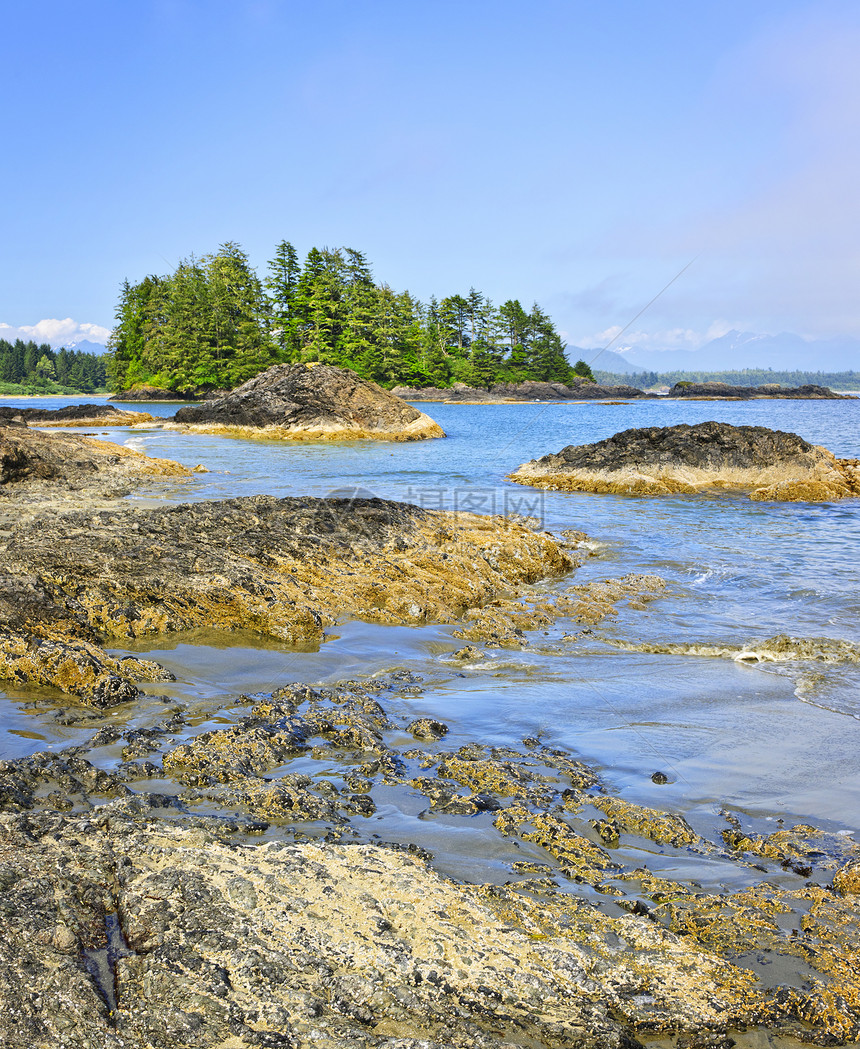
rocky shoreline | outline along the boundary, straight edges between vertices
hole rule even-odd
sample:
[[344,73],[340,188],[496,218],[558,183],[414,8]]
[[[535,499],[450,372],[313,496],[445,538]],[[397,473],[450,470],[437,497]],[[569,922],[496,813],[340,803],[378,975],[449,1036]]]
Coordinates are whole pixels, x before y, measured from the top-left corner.
[[455,622],[470,610],[513,596],[524,584],[569,571],[574,562],[552,538],[505,519],[431,511],[376,499],[334,500],[256,496],[212,503],[195,503],[154,510],[119,509],[44,513],[11,525],[0,543],[0,654],[0,673],[10,678],[55,685],[99,705],[127,701],[132,685],[97,646],[203,627],[232,631],[243,629],[290,643],[319,644],[327,628],[346,615],[382,623]]
[[674,385],[667,395],[671,398],[713,400],[793,399],[836,400],[857,399],[856,396],[836,393],[827,387],[809,384],[794,388],[783,387],[778,384],[765,384],[755,387],[741,387],[719,382],[679,382]]
[[[634,613],[664,592],[661,578],[639,574],[543,590],[535,584],[573,572],[587,537],[575,531],[555,537],[519,520],[435,511],[378,499],[246,498],[136,510],[115,500],[140,484],[184,482],[191,471],[87,438],[0,425],[4,525],[0,539],[0,672],[16,689],[36,685],[59,721],[89,733],[84,743],[0,763],[0,1042],[11,1049],[154,1049],[318,1046],[322,1049],[500,1049],[505,1046],[638,1049],[659,1034],[688,1049],[728,1047],[747,1032],[827,1046],[860,1040],[860,973],[855,962],[860,920],[860,847],[850,838],[804,825],[764,833],[736,813],[723,812],[723,830],[707,838],[676,812],[631,803],[577,755],[530,737],[510,746],[446,742],[456,727],[421,709],[425,684],[408,671],[327,686],[295,682],[267,694],[234,697],[237,716],[219,721],[156,693],[171,676],[154,661],[107,651],[201,627],[315,646],[342,617],[388,624],[450,623],[465,646],[442,657],[459,668],[481,658],[481,646],[524,646],[530,633],[562,616],[586,630],[624,605]],[[421,818],[451,831],[479,823],[506,867],[505,884],[467,884],[442,875],[421,846],[379,840],[377,816],[394,797],[409,799]],[[727,887],[682,877],[690,860],[734,873]],[[152,716],[125,724],[122,712],[145,706]],[[655,874],[651,857],[678,877]]]
[[140,423],[154,422],[155,418],[151,414],[144,412],[129,412],[108,404],[77,404],[54,409],[20,408],[0,406],[0,424],[16,423],[33,424],[39,427],[100,426],[130,426]]
[[[448,725],[396,713],[405,694],[418,710],[423,686],[410,673],[390,678],[323,688],[295,684],[245,702],[249,713],[230,728],[183,736],[185,718],[177,708],[149,729],[120,731],[105,723],[85,746],[0,764],[0,903],[6,932],[0,943],[0,1036],[11,1049],[42,1045],[140,1047],[215,1046],[500,1047],[504,1045],[636,1049],[659,1032],[680,1036],[679,1047],[730,1045],[748,1029],[822,1046],[860,1038],[860,977],[854,964],[860,906],[860,848],[853,841],[801,825],[760,837],[728,812],[720,839],[704,840],[679,816],[626,802],[575,756],[526,738],[519,747],[445,746]],[[426,820],[469,821],[482,817],[513,854],[507,884],[463,884],[433,871],[432,855],[419,848],[374,841],[375,794],[389,798],[393,790],[425,797]],[[698,856],[748,872],[746,889],[721,891],[655,875],[634,858],[641,855]],[[297,755],[318,773],[274,774]]]
[[850,395],[838,394],[825,387],[810,385],[793,388],[782,387],[777,384],[767,384],[757,387],[737,387],[717,382],[701,383],[679,382],[665,394],[647,392],[629,385],[607,385],[581,380],[571,385],[533,381],[516,384],[510,383],[498,383],[487,389],[456,382],[451,388],[397,386],[390,391],[407,402],[478,403],[513,403],[525,401],[575,401],[653,399],[751,400],[756,399],[796,399],[833,400],[856,399]]
[[621,399],[640,399],[658,396],[628,385],[606,386],[582,380],[570,386],[560,383],[532,381],[521,383],[498,383],[489,388],[475,387],[459,382],[448,388],[425,387],[419,388],[400,386],[394,387],[391,392],[408,402],[477,403],[503,403],[527,401],[549,401]]
[[40,505],[59,510],[72,506],[79,497],[89,505],[93,499],[102,501],[121,497],[133,490],[157,490],[159,484],[182,482],[192,476],[193,471],[173,461],[150,457],[120,445],[72,433],[48,433],[0,418],[0,514],[18,520],[37,510]]

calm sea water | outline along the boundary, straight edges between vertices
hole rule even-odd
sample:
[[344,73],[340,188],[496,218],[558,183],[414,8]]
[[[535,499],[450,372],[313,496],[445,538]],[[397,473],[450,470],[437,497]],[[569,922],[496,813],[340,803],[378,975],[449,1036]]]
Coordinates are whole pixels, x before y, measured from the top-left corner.
[[[407,444],[282,444],[179,434],[152,428],[91,431],[147,453],[210,469],[165,498],[183,501],[259,493],[325,495],[358,486],[374,494],[427,506],[536,514],[549,530],[582,529],[597,541],[591,558],[561,586],[638,571],[662,575],[668,592],[643,611],[624,610],[576,644],[564,639],[569,622],[533,634],[524,651],[488,650],[486,661],[463,668],[445,662],[445,656],[461,645],[447,627],[391,628],[344,622],[317,652],[295,652],[246,640],[241,645],[200,637],[157,642],[149,651],[178,674],[173,694],[196,707],[199,729],[231,720],[231,696],[271,690],[291,680],[330,681],[407,667],[425,678],[426,692],[408,700],[410,713],[437,716],[452,726],[445,747],[468,741],[515,744],[530,735],[569,749],[600,767],[605,779],[630,799],[685,813],[699,831],[713,837],[724,824],[718,813],[726,807],[764,826],[779,818],[808,820],[837,829],[860,829],[860,500],[815,505],[756,503],[740,496],[638,498],[538,492],[506,482],[505,475],[530,458],[634,427],[717,420],[793,431],[841,456],[860,457],[860,401],[654,402],[618,404],[421,405],[447,432],[447,439]],[[485,876],[492,850],[479,825],[470,830],[418,818],[425,802],[377,798],[381,836],[422,841],[461,875]],[[17,692],[0,701],[0,751],[4,757],[65,745],[92,731],[56,725],[48,705]],[[770,640],[781,634],[812,642],[801,658],[788,659]],[[152,414],[171,416],[177,405],[152,405]],[[649,777],[659,769],[671,783],[656,787]],[[58,407],[62,400],[14,402]],[[147,718],[144,708],[116,718]],[[836,654],[828,641],[847,642]]]

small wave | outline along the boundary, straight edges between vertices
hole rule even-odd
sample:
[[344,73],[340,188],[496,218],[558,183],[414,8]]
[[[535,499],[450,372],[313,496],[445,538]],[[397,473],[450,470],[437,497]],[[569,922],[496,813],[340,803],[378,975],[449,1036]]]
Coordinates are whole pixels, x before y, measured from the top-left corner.
[[739,663],[750,664],[789,662],[819,662],[827,664],[860,663],[860,645],[844,640],[825,638],[797,638],[782,634],[762,641],[752,641],[745,645],[731,645],[702,642],[676,643],[634,643],[605,638],[607,643],[626,651],[658,654],[687,655],[714,658],[727,658]]
[[139,447],[160,439],[156,436],[134,436],[129,438],[124,442],[124,446],[132,448],[139,448]]
[[821,674],[804,674],[796,681],[795,698],[806,704],[834,713],[848,716],[860,721],[860,711],[858,707],[855,690],[845,688],[843,682],[835,683]]
[[709,569],[699,575],[691,581],[690,585],[694,587],[701,585],[714,575],[713,569]]

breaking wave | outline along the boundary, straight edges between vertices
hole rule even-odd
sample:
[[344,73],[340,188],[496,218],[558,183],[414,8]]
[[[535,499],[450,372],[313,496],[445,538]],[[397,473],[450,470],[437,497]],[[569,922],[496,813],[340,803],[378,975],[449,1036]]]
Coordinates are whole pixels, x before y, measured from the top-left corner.
[[716,658],[726,658],[744,664],[758,664],[792,662],[815,662],[829,664],[860,663],[860,645],[848,641],[828,638],[797,638],[782,634],[760,641],[751,641],[744,645],[711,644],[706,642],[654,643],[647,642],[633,643],[617,639],[603,638],[606,643],[625,651],[660,654],[683,655]]

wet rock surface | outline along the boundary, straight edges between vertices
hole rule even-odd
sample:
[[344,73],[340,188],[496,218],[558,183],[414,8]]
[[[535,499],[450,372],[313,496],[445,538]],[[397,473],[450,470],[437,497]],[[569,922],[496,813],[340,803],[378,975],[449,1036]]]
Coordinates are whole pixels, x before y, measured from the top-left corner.
[[67,492],[84,491],[97,498],[109,498],[128,493],[132,484],[139,488],[161,480],[180,480],[191,476],[191,471],[175,462],[150,457],[119,445],[75,434],[46,433],[0,420],[0,513],[10,508],[12,500],[18,504],[13,511],[15,518],[28,506],[53,500],[55,506],[62,508]]
[[[518,748],[469,743],[450,750],[443,735],[403,742],[420,718],[422,683],[405,670],[387,677],[324,687],[293,683],[267,696],[241,698],[247,712],[228,728],[200,732],[175,708],[147,729],[101,726],[86,745],[0,764],[0,1041],[14,1049],[39,1045],[147,1047],[284,1045],[634,1047],[660,1033],[680,1035],[691,1045],[722,1045],[746,1027],[819,1045],[840,1044],[860,1037],[860,979],[855,956],[860,908],[853,886],[860,853],[855,841],[802,825],[763,835],[728,811],[722,838],[703,839],[680,816],[637,805],[606,789],[596,771],[566,751],[527,738]],[[425,800],[424,818],[452,828],[484,820],[491,853],[509,847],[507,884],[460,884],[434,870],[433,854],[407,842],[387,844],[376,837],[375,807],[393,791]],[[667,860],[692,854],[746,871],[745,887],[723,891],[659,877],[642,861],[656,850]]]
[[509,478],[522,484],[561,490],[646,495],[696,492],[709,489],[749,489],[752,500],[822,501],[860,495],[860,464],[855,460],[839,460],[824,448],[810,444],[797,435],[765,428],[708,422],[699,424],[630,429],[591,445],[571,446],[523,465]]
[[[31,663],[45,650],[42,641],[89,643],[86,660],[97,658],[96,645],[204,627],[227,631],[243,629],[291,643],[320,643],[326,628],[345,616],[392,624],[457,621],[466,611],[513,595],[526,584],[568,572],[574,564],[553,538],[502,518],[439,512],[377,499],[276,498],[259,496],[149,510],[128,509],[46,514],[11,526],[0,544],[0,629],[7,630],[7,672],[20,682],[27,679],[66,688],[99,705],[104,701],[98,673],[51,677],[52,668],[61,665],[53,655],[33,672],[21,655],[29,636]],[[114,674],[109,660],[104,673]],[[119,689],[117,698],[130,698]]]
[[175,415],[174,424],[225,435],[266,437],[274,439],[313,440],[375,439],[406,441],[445,436],[440,427],[428,417],[377,385],[361,378],[349,370],[323,365],[276,365],[223,397],[182,408]]

